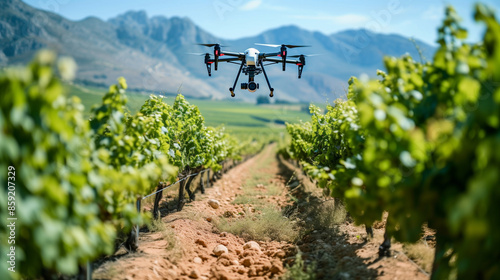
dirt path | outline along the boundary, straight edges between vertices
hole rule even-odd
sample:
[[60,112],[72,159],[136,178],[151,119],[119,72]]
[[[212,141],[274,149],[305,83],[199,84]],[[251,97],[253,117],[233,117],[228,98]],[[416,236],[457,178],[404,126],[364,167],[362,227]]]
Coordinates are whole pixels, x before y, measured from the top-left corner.
[[[401,244],[394,245],[395,252],[392,257],[377,259],[378,246],[382,240],[383,229],[375,229],[375,239],[365,242],[365,230],[345,221],[345,211],[331,200],[319,197],[316,188],[289,163],[276,159],[274,146],[270,145],[263,152],[232,169],[202,195],[198,193],[195,201],[186,204],[183,210],[167,215],[148,229],[143,229],[140,236],[138,253],[128,253],[122,249],[97,268],[93,275],[94,279],[279,279],[287,273],[288,279],[387,279],[429,279],[402,252]],[[304,262],[295,260],[299,251]],[[307,273],[312,278],[304,278]]]

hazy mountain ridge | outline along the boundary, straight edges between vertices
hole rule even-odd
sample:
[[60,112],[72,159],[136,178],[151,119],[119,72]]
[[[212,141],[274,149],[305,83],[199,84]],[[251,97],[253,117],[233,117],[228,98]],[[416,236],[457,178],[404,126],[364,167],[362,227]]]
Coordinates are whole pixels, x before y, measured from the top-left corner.
[[[78,21],[70,21],[56,14],[35,9],[18,0],[10,0],[0,3],[0,65],[24,63],[30,60],[37,49],[48,47],[57,50],[60,54],[73,56],[79,66],[78,78],[99,83],[112,84],[118,76],[126,77],[130,87],[174,93],[182,85],[183,94],[201,97],[226,98],[229,94],[228,88],[233,85],[238,65],[221,64],[218,71],[209,78],[202,58],[186,54],[190,52],[213,52],[209,49],[195,44],[218,42],[229,46],[227,50],[242,51],[249,47],[256,47],[253,43],[294,44],[313,45],[309,48],[290,50],[290,54],[317,53],[323,55],[308,58],[301,81],[297,79],[297,68],[289,64],[286,72],[281,72],[281,67],[270,66],[266,68],[277,98],[293,100],[312,101],[332,100],[344,94],[348,78],[363,73],[374,75],[377,68],[383,68],[382,59],[384,55],[399,56],[407,52],[418,60],[418,51],[410,40],[398,35],[377,34],[366,30],[349,30],[329,35],[305,30],[295,26],[285,26],[264,32],[256,36],[233,40],[224,40],[216,37],[197,26],[188,18],[154,16],[150,18],[144,11],[131,11],[106,21],[91,17]],[[248,99],[253,99],[256,94],[269,94],[264,78],[259,76],[257,80],[262,88],[255,94],[237,89],[236,95]],[[434,49],[422,42],[417,41],[425,56],[430,59]],[[262,52],[274,52],[275,48],[257,47]],[[241,75],[239,82],[247,78]]]

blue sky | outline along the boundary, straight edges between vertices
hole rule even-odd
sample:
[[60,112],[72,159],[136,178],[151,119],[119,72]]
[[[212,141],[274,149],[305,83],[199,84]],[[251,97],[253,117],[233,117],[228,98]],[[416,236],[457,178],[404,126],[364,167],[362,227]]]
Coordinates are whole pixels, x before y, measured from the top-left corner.
[[[105,20],[130,10],[145,10],[149,16],[162,15],[168,17],[178,16],[183,17],[188,17],[202,28],[216,36],[227,39],[233,39],[257,35],[263,31],[285,25],[293,24],[307,30],[318,31],[328,34],[347,29],[367,28],[380,33],[394,33],[423,40],[428,43],[434,44],[436,37],[436,28],[440,23],[444,13],[444,7],[448,4],[453,5],[464,20],[464,24],[469,30],[470,41],[476,41],[481,37],[483,28],[472,20],[472,12],[475,1],[469,0],[454,0],[442,1],[420,0],[385,0],[377,1],[371,0],[329,1],[279,0],[186,0],[182,1],[162,0],[22,0],[32,6],[57,13],[71,20],[79,20],[89,16],[95,16]],[[498,13],[500,6],[500,0],[487,0],[482,1],[495,9]]]

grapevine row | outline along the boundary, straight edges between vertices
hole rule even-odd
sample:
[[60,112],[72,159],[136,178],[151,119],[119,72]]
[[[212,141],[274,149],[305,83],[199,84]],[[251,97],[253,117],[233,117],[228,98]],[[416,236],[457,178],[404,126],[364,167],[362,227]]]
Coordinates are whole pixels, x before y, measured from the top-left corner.
[[[73,63],[64,58],[58,60],[54,53],[42,50],[29,66],[4,69],[0,76],[0,183],[7,184],[8,167],[15,168],[16,202],[16,244],[7,244],[8,228],[2,227],[0,231],[0,246],[2,252],[7,252],[14,245],[16,256],[16,274],[7,270],[7,255],[2,253],[0,264],[0,278],[5,279],[21,277],[33,278],[37,277],[50,278],[56,273],[73,274],[78,271],[79,266],[104,254],[109,254],[113,252],[118,231],[131,229],[132,225],[145,223],[147,217],[137,212],[134,204],[137,197],[151,193],[160,182],[172,182],[189,170],[205,168],[220,169],[220,162],[227,159],[238,159],[243,155],[256,150],[256,145],[240,144],[221,128],[206,127],[203,117],[197,107],[188,103],[182,95],[178,95],[172,106],[165,103],[163,97],[151,95],[137,114],[127,113],[126,80],[120,77],[118,84],[110,87],[101,104],[92,109],[90,121],[84,118],[82,106],[78,98],[68,96],[59,76],[66,78],[72,76]],[[8,219],[7,186],[0,191],[0,216],[3,222]]]
[[474,18],[487,26],[482,42],[475,44],[466,43],[467,32],[460,24],[460,19],[452,7],[447,8],[443,25],[438,30],[439,47],[431,62],[417,62],[407,55],[398,59],[391,57],[384,58],[386,72],[378,71],[379,79],[350,78],[347,100],[338,100],[323,113],[316,106],[311,106],[312,118],[310,122],[286,125],[292,139],[287,153],[293,158],[301,161],[306,171],[318,181],[320,187],[329,189],[333,196],[343,198],[352,217],[360,224],[370,224],[381,219],[384,211],[390,212],[386,230],[399,240],[413,242],[419,239],[424,224],[436,230],[437,243],[432,279],[495,279],[500,278],[499,253],[500,242],[498,213],[500,213],[500,174],[500,89],[500,26],[493,12],[483,5],[476,5]]

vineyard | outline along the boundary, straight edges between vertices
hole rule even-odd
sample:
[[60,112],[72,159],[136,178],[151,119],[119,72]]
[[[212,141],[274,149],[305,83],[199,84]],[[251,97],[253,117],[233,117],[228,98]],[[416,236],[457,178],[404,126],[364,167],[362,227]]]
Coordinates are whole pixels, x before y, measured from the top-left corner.
[[477,5],[475,19],[486,24],[487,30],[482,43],[474,45],[466,44],[467,32],[460,26],[458,16],[452,8],[447,9],[444,24],[439,30],[440,47],[431,62],[417,62],[409,56],[398,59],[390,57],[385,59],[386,72],[379,71],[377,80],[351,78],[346,100],[338,100],[323,114],[316,106],[311,106],[312,118],[310,122],[287,125],[292,139],[291,145],[284,153],[300,161],[310,176],[318,181],[319,186],[345,202],[347,209],[357,223],[369,226],[381,219],[384,212],[388,212],[386,231],[398,240],[414,242],[420,238],[424,224],[436,230],[437,244],[432,275],[436,279],[447,279],[451,274],[460,279],[495,279],[500,277],[499,253],[496,248],[500,245],[498,215],[500,211],[497,202],[500,198],[498,187],[499,154],[496,148],[499,144],[500,106],[500,26],[492,13],[483,6]]
[[[493,12],[482,5],[476,5],[474,18],[487,27],[482,42],[473,45],[467,42],[467,32],[453,8],[449,6],[442,26],[438,29],[439,47],[431,61],[421,56],[419,62],[409,56],[384,58],[385,71],[378,70],[376,80],[364,76],[350,78],[346,98],[336,100],[324,110],[311,104],[311,121],[286,124],[287,137],[278,138],[261,133],[260,137],[234,137],[223,126],[209,127],[199,109],[179,93],[170,105],[162,95],[150,95],[135,113],[128,109],[127,82],[121,77],[91,110],[88,119],[81,100],[67,92],[67,83],[74,78],[75,64],[70,58],[59,58],[51,51],[40,51],[30,66],[5,68],[0,74],[0,180],[5,186],[0,193],[0,217],[10,225],[1,229],[0,279],[58,279],[92,273],[92,263],[98,279],[135,277],[149,279],[253,279],[389,279],[400,277],[443,279],[500,279],[500,225],[499,220],[500,120],[500,25]],[[435,232],[434,262],[427,272],[409,258],[393,260],[403,255],[400,242],[415,243],[425,237],[424,231]],[[322,197],[316,190],[300,189],[311,185],[321,187]],[[212,252],[209,246],[224,246],[225,252]],[[179,242],[184,251],[176,255],[171,252]],[[195,199],[195,191],[202,191],[201,198]],[[149,268],[136,272],[139,265]]]
[[[83,118],[82,112],[83,108],[77,98],[68,98],[55,72],[56,67],[62,77],[71,76],[71,62],[64,59],[57,60],[52,52],[44,51],[39,53],[34,62],[26,68],[7,69],[0,81],[2,93],[0,121],[1,129],[1,156],[2,180],[7,182],[6,173],[12,170],[9,181],[15,188],[15,203],[7,203],[6,193],[2,192],[2,208],[12,210],[8,212],[2,211],[2,218],[7,219],[7,215],[18,218],[16,244],[24,244],[17,247],[16,253],[23,276],[30,277],[41,275],[48,277],[55,272],[73,274],[78,271],[78,266],[103,254],[111,254],[115,247],[115,239],[121,231],[129,232],[134,224],[144,224],[149,218],[139,213],[134,206],[137,198],[153,192],[157,187],[206,169],[217,171],[222,168],[221,163],[230,160],[239,160],[260,150],[263,145],[254,141],[238,142],[220,128],[206,127],[197,107],[190,104],[179,94],[172,106],[165,103],[161,96],[150,96],[136,115],[126,113],[126,80],[120,77],[119,83],[110,87],[101,104],[93,108],[90,122]],[[2,273],[8,273],[6,261],[2,261]],[[2,243],[2,252],[7,252],[9,245]],[[183,197],[179,197],[179,207],[182,208]],[[1,236],[8,236],[4,230]]]

